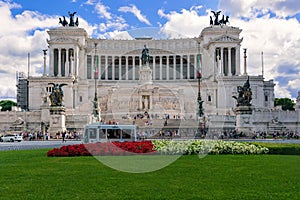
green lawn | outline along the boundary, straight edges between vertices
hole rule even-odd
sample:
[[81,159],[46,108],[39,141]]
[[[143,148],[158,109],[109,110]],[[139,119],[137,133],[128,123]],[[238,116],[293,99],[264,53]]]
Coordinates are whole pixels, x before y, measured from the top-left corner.
[[93,157],[46,157],[47,150],[28,150],[24,151],[10,151],[0,152],[0,199],[144,199],[223,199],[300,199],[300,156],[278,155],[209,155],[201,159],[196,156],[183,156],[167,167],[154,172],[133,174],[117,171],[106,166]]

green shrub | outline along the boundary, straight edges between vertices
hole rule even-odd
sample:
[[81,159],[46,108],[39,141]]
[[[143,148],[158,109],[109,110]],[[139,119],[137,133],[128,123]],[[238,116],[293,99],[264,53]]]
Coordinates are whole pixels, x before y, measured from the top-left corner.
[[300,144],[299,144],[275,143],[259,142],[255,142],[251,144],[259,145],[265,147],[269,149],[269,154],[273,154],[288,155],[300,155]]

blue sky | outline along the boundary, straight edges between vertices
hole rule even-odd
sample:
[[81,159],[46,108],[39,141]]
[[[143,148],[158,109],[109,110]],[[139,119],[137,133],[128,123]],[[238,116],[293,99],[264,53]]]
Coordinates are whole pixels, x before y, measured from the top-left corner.
[[261,52],[264,51],[265,80],[273,79],[275,83],[275,97],[283,97],[296,98],[300,85],[300,4],[299,0],[274,0],[270,1],[254,0],[160,0],[145,1],[137,0],[69,0],[10,0],[4,1],[0,0],[0,98],[9,97],[15,97],[16,93],[15,82],[15,71],[27,72],[27,55],[30,51],[31,59],[30,75],[39,75],[43,66],[42,49],[48,46],[45,39],[49,37],[45,31],[59,26],[58,17],[64,16],[68,17],[68,11],[72,12],[76,11],[80,21],[79,27],[85,28],[91,37],[100,38],[119,38],[154,32],[161,30],[171,33],[168,37],[197,37],[203,28],[209,25],[210,10],[221,10],[223,14],[230,16],[230,25],[242,29],[241,37],[243,37],[242,48],[248,48],[248,74],[253,75],[261,74]]

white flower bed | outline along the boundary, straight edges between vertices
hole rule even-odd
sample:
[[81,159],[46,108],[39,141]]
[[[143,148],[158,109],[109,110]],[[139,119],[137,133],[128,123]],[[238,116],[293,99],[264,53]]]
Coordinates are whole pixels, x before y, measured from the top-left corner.
[[184,141],[164,140],[156,140],[152,141],[154,145],[154,149],[163,154],[172,154],[170,155],[179,154],[189,154],[187,155],[196,154],[265,154],[269,152],[268,148],[247,143],[235,142],[231,141],[213,140],[188,140]]

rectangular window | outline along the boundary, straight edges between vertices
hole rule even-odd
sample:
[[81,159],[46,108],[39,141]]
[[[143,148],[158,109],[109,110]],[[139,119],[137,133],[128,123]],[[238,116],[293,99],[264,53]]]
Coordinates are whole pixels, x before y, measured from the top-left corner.
[[265,95],[265,101],[268,101],[268,97],[269,96]]
[[208,102],[211,102],[211,95],[208,95]]

